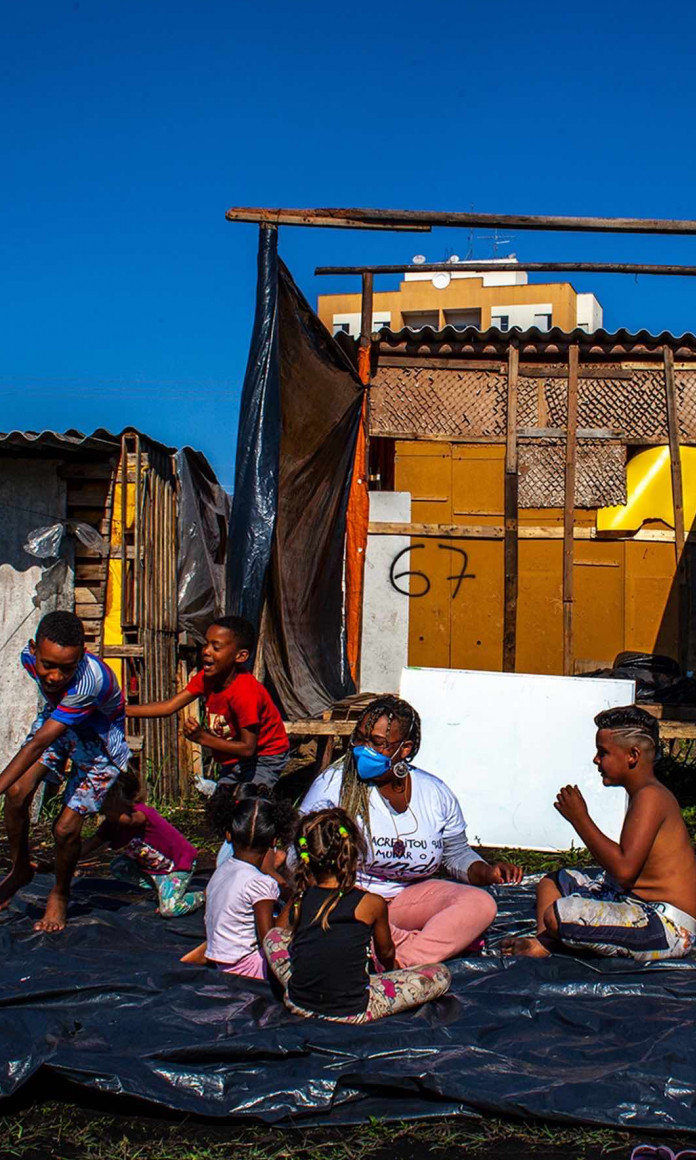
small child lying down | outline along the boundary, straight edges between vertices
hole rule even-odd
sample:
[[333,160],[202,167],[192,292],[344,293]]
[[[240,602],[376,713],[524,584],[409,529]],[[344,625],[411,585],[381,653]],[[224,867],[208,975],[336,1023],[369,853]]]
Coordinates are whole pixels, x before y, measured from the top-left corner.
[[139,778],[132,770],[123,771],[106,796],[102,810],[104,818],[95,835],[83,842],[80,857],[85,858],[105,844],[119,852],[110,865],[111,872],[116,878],[157,892],[159,916],[165,918],[181,916],[203,906],[205,893],[188,889],[195,871],[197,851],[185,837],[153,808],[143,803]]
[[603,871],[595,877],[573,869],[563,869],[542,879],[537,888],[537,935],[532,938],[509,938],[502,943],[504,954],[542,957],[563,946],[609,956],[624,956],[639,962],[684,958],[696,945],[696,857],[676,799],[656,777],[653,769],[659,740],[658,721],[636,705],[606,710],[597,715],[596,754],[594,760],[606,787],[624,787],[630,800],[618,843],[606,837],[591,819],[585,802],[577,786],[567,786],[558,793],[554,807],[568,820]]

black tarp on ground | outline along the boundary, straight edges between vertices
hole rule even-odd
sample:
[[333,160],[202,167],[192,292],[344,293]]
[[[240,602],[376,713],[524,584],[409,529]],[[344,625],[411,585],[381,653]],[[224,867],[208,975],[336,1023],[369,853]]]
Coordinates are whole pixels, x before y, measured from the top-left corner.
[[[201,914],[168,923],[153,916],[153,898],[109,880],[78,879],[68,928],[62,936],[34,935],[31,926],[50,882],[42,877],[29,887],[0,920],[0,1096],[15,1093],[42,1065],[78,1084],[104,1092],[137,1096],[168,1108],[209,1116],[252,1116],[275,1122],[301,1117],[303,1124],[363,1122],[373,1115],[397,1119],[437,1115],[514,1114],[560,1121],[696,1133],[696,1043],[693,1020],[696,998],[696,961],[639,967],[624,962],[559,956],[542,961],[479,957],[453,962],[453,992],[414,1013],[361,1028],[305,1020],[289,1015],[264,983],[222,976],[206,968],[182,966],[177,957],[201,938]],[[491,944],[505,931],[529,927],[533,888],[497,890],[500,911]]]
[[277,255],[277,230],[264,227],[260,232],[256,315],[241,403],[234,494],[230,526],[228,593],[229,611],[249,618],[258,628],[264,595],[267,601],[261,646],[269,683],[289,716],[306,717],[354,691],[346,660],[343,627],[343,570],[346,510],[364,389],[347,357],[311,309]]

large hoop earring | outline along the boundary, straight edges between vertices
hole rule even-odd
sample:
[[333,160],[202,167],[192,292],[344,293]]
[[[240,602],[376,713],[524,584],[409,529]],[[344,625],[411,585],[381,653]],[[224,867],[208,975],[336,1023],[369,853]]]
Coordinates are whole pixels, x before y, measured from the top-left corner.
[[410,772],[410,768],[406,760],[401,760],[395,764],[392,768],[393,773],[396,778],[400,780],[407,778]]

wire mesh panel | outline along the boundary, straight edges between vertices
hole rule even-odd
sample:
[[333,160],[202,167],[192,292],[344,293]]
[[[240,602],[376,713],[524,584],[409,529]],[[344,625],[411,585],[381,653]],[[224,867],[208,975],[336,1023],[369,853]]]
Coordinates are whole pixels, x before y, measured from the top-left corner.
[[[604,506],[626,504],[626,480],[625,476],[626,450],[622,445],[587,440],[579,442],[577,448],[575,484],[575,507],[593,509]],[[532,445],[522,444],[519,449],[519,507],[524,508],[543,508],[564,507],[564,464],[565,452],[563,442],[559,440]]]
[[455,371],[420,368],[387,368],[379,369],[370,391],[371,406],[370,429],[372,435],[404,434],[434,435],[455,437],[467,436],[504,437],[506,424],[506,376],[498,371]]

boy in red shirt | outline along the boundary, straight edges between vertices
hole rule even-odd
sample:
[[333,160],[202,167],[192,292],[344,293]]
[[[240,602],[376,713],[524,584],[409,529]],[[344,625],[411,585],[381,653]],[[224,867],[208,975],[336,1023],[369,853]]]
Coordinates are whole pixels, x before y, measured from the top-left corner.
[[220,783],[248,783],[253,781],[271,787],[275,784],[287,761],[289,746],[287,735],[278,710],[264,686],[252,674],[243,670],[256,643],[253,626],[243,618],[231,616],[214,620],[208,629],[202,653],[202,668],[189,682],[187,688],[167,701],[126,707],[127,716],[137,718],[168,717],[203,696],[205,703],[205,726],[189,716],[184,723],[185,735],[210,751],[221,767]]

